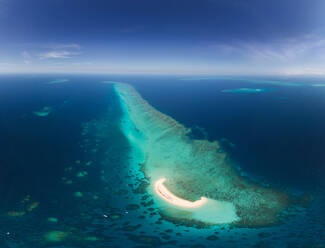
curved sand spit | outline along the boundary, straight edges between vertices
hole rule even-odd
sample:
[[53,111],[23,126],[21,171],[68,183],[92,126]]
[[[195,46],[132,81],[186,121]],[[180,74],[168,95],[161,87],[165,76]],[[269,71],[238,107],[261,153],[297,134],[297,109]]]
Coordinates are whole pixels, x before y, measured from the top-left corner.
[[157,180],[154,185],[155,192],[164,200],[172,204],[180,207],[189,208],[195,208],[200,207],[206,203],[207,202],[207,198],[203,197],[200,198],[202,199],[193,202],[185,200],[176,196],[168,190],[164,184],[163,184],[166,180],[166,178],[162,178],[158,180]]

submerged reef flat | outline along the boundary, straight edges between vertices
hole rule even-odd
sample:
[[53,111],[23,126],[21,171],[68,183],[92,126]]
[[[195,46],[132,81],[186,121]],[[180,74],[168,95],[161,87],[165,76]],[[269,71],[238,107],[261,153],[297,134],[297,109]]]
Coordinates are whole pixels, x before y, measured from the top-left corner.
[[[227,224],[231,223],[243,226],[260,226],[273,224],[277,222],[277,215],[288,207],[288,194],[269,188],[258,185],[239,175],[237,171],[230,166],[226,159],[226,154],[218,151],[220,147],[217,141],[211,142],[207,140],[193,140],[188,137],[189,130],[172,118],[156,110],[143,99],[131,85],[118,83],[113,86],[119,98],[124,114],[124,118],[121,123],[121,128],[125,135],[136,152],[139,164],[142,164],[142,170],[150,183],[147,189],[158,206],[161,214],[166,219],[181,223],[206,225]],[[157,182],[159,187],[158,192],[154,189]],[[173,204],[175,200],[178,204]]]
[[111,84],[124,83],[122,82],[115,81],[105,80],[107,81],[102,81],[99,83],[107,84]]
[[240,88],[238,89],[228,89],[222,90],[222,92],[227,93],[261,93],[270,91],[270,89],[264,88]]
[[193,81],[210,80],[219,80],[236,81],[249,83],[260,84],[264,84],[280,86],[302,86],[305,84],[296,82],[281,81],[269,80],[264,80],[260,79],[260,80],[255,79],[243,78],[222,77],[221,77],[203,77],[197,78],[199,77],[187,78],[183,78],[179,80],[189,81]]
[[48,82],[48,84],[56,84],[65,83],[71,81],[68,79],[59,79],[55,80]]
[[49,115],[53,110],[53,108],[48,106],[44,106],[44,107],[37,111],[34,111],[33,113],[38,116],[41,117],[45,117]]

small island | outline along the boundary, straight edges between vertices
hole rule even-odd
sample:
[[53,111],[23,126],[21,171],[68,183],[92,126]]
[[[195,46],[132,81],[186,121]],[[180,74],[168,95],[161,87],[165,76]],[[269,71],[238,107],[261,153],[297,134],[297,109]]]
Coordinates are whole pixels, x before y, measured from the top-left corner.
[[188,137],[189,130],[172,118],[155,109],[144,100],[132,86],[122,83],[115,83],[114,89],[119,99],[124,116],[121,122],[121,129],[131,145],[137,164],[135,169],[141,170],[150,184],[147,188],[147,192],[151,195],[163,218],[176,222],[187,224],[209,225],[232,224],[249,227],[264,226],[277,223],[279,215],[289,207],[289,197],[287,193],[251,182],[248,178],[242,176],[229,164],[226,153],[220,151],[220,146],[218,141],[211,142],[207,140],[195,140]]

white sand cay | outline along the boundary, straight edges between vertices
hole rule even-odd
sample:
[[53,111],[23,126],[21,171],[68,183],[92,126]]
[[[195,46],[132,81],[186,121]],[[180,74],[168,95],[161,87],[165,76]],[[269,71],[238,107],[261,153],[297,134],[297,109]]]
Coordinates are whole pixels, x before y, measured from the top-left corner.
[[158,180],[155,183],[154,187],[155,191],[161,198],[170,203],[177,206],[187,208],[195,208],[199,207],[203,205],[207,202],[207,198],[203,197],[200,198],[202,199],[193,202],[185,200],[176,196],[168,190],[164,184],[163,184],[166,180],[166,178],[162,178]]

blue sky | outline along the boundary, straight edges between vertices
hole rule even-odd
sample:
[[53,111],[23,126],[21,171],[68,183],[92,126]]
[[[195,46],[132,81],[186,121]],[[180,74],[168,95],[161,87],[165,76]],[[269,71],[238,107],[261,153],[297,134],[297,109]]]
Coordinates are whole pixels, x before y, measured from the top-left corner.
[[0,72],[36,72],[135,73],[224,74],[266,74],[297,75],[325,75],[325,1],[321,0],[168,0],[161,1],[145,0],[29,0],[0,0]]

